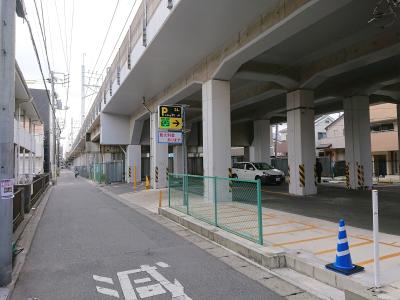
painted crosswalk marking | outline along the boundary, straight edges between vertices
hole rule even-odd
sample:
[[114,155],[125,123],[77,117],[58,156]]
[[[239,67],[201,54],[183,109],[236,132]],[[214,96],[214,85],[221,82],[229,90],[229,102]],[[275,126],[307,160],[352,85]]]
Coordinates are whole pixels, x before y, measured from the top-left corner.
[[[119,295],[118,291],[116,290],[104,287],[96,286],[96,288],[97,292],[102,294],[117,298],[120,298]],[[113,279],[109,277],[97,276],[99,275],[93,275],[93,279],[96,281],[109,284],[112,285],[114,284]]]
[[96,290],[100,293],[106,295],[117,298],[120,298],[119,295],[118,291],[115,290],[102,287],[96,286]]
[[[170,292],[172,300],[191,300],[191,298],[185,294],[183,285],[176,279],[174,279],[173,284],[158,271],[158,267],[162,268],[166,268],[170,267],[166,262],[157,262],[154,266],[146,265],[142,265],[136,269],[119,272],[116,274],[122,290],[123,298],[126,300],[130,300],[145,299]],[[96,286],[97,292],[111,297],[120,298],[118,291],[107,287]],[[94,275],[92,276],[95,281],[111,285],[114,285],[113,279],[109,277]],[[131,277],[140,276],[142,272],[149,276],[133,279],[134,287],[132,284]]]

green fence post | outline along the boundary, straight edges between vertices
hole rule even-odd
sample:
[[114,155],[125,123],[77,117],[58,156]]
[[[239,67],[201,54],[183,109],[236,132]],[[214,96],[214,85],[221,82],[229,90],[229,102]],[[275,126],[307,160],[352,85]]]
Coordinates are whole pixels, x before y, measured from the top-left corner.
[[168,207],[171,207],[171,185],[170,187],[171,183],[171,175],[168,175]]
[[217,178],[215,177],[213,178],[214,188],[214,210],[215,210],[214,215],[215,221],[214,219],[215,223],[215,226],[218,227],[218,220],[217,215],[218,217],[217,204]]
[[184,187],[185,193],[186,202],[187,210],[187,215],[189,215],[189,201],[188,186],[188,176],[186,173],[184,176],[185,180],[186,178]]
[[258,213],[258,232],[259,236],[258,240],[260,245],[263,245],[263,231],[262,212],[262,201],[261,186],[261,182],[259,178],[257,181],[257,195]]

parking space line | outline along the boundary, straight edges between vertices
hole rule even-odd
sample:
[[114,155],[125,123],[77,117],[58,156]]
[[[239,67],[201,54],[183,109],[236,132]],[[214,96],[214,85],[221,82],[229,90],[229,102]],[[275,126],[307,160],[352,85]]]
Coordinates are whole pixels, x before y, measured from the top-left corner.
[[314,241],[334,237],[337,235],[328,235],[326,236],[322,236],[311,238],[306,239],[298,240],[282,243],[277,244],[273,244],[274,247],[276,247],[288,245],[300,243]]
[[[386,255],[380,257],[380,260],[384,260],[400,256],[400,252],[395,252],[397,253],[394,253]],[[358,265],[363,266],[364,266],[368,265],[374,262],[374,260],[372,259],[368,259],[370,260],[367,260],[355,263]]]
[[[245,209],[247,208],[240,207],[229,205],[226,206],[234,207],[233,208],[245,211],[252,211],[249,209]],[[263,216],[272,217],[270,218],[275,217],[277,216],[273,214],[263,213]]]
[[268,193],[274,195],[279,195],[288,196],[291,194],[283,192],[270,191],[263,189],[262,188],[262,192]]
[[[363,241],[363,242],[351,244],[350,246],[350,250],[355,247],[371,244],[373,242],[371,241]],[[321,255],[323,254],[335,252],[337,249],[335,248],[331,248],[333,249],[328,249],[316,252],[313,253],[316,255]]]
[[[398,245],[394,245],[393,243],[379,242],[379,243],[384,245],[393,247],[398,248],[400,248],[400,246]],[[395,241],[394,243],[396,243]]]
[[296,232],[308,230],[315,229],[315,227],[314,226],[310,226],[307,228],[302,228],[290,230],[277,232],[269,233],[262,235],[265,236],[269,236],[282,234]]
[[[296,222],[285,222],[283,223],[277,223],[273,224],[263,225],[263,228],[275,226],[291,224],[293,224]],[[249,227],[241,228],[241,230],[246,230],[256,228],[258,228],[258,226],[256,223],[255,226]],[[251,221],[257,222],[257,219],[253,220]]]

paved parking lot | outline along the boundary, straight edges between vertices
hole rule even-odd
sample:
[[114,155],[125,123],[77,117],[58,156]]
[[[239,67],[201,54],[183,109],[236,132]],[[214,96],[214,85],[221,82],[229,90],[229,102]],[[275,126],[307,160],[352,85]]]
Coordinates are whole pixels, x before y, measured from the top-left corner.
[[[341,218],[344,218],[348,224],[352,226],[370,230],[372,229],[372,200],[371,191],[360,191],[346,190],[345,188],[331,184],[323,184],[318,187],[318,194],[313,196],[292,196],[287,193],[288,188],[287,185],[277,186],[263,186],[262,198],[264,207],[320,219],[336,222]],[[379,214],[380,228],[381,232],[391,234],[400,235],[400,186],[390,185],[378,187],[379,195]]]

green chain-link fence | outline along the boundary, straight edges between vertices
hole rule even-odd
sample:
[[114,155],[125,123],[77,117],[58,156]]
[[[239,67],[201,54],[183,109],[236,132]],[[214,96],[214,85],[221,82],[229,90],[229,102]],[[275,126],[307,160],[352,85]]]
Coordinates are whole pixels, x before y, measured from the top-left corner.
[[232,178],[210,177],[204,176],[177,174],[169,174],[169,207],[221,228],[225,230],[263,245],[262,205],[261,207],[261,182],[258,180],[243,180]]

